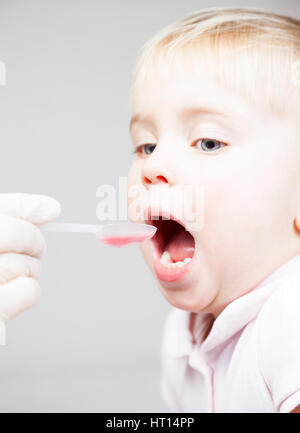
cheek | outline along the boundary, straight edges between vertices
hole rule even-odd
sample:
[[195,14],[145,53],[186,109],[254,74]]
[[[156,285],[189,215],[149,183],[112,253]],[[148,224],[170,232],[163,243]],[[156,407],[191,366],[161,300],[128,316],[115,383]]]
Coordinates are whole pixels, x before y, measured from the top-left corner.
[[217,230],[220,224],[224,232],[228,228],[234,231],[239,231],[240,228],[245,230],[246,225],[249,230],[249,223],[253,226],[259,221],[265,218],[271,212],[268,194],[258,185],[250,179],[241,178],[237,181],[234,179],[228,179],[218,184],[211,185],[207,188],[205,212],[206,220],[207,224],[215,224]]
[[211,179],[211,181],[206,183],[205,189],[204,216],[204,235],[207,233],[212,239],[220,245],[223,241],[225,246],[226,242],[234,243],[245,242],[249,242],[259,236],[265,239],[274,234],[274,230],[278,231],[284,219],[287,225],[291,207],[291,200],[288,193],[289,188],[287,184],[281,176],[277,176],[272,170],[267,171],[262,167],[255,170],[251,169],[241,169],[239,173],[235,171],[225,176],[218,176],[218,181]]

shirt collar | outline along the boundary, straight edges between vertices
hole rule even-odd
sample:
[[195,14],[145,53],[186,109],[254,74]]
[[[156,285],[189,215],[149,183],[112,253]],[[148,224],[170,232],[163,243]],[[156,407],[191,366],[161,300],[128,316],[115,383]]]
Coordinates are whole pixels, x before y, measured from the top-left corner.
[[[228,304],[215,320],[208,336],[201,345],[201,351],[208,352],[223,343],[245,327],[248,323],[256,317],[267,298],[279,287],[282,280],[289,278],[291,274],[300,280],[300,254],[286,262],[270,274],[249,292]],[[189,329],[190,312],[174,308],[169,318],[170,321],[168,325],[169,332],[166,342],[166,350],[169,356],[176,358],[190,354],[193,346],[191,333]],[[201,312],[196,314],[195,329],[196,340],[200,338],[208,322],[212,318],[210,314]]]

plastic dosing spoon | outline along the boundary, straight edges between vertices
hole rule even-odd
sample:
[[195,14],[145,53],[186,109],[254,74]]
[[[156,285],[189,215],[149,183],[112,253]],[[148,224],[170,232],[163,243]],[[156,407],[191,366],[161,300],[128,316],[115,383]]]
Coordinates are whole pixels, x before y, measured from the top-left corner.
[[127,222],[123,223],[116,223],[101,225],[80,224],[70,223],[54,223],[43,224],[38,227],[43,231],[56,232],[94,233],[101,242],[108,245],[120,247],[131,243],[144,241],[151,238],[155,234],[157,227],[148,224]]

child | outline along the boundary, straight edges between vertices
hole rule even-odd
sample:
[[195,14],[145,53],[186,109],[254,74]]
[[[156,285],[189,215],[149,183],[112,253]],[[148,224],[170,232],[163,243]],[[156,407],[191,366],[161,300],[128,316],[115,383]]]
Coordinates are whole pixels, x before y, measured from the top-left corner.
[[[159,207],[150,200],[140,220],[156,225],[158,229],[154,237],[140,245],[141,251],[162,293],[172,307],[165,324],[162,346],[161,392],[168,407],[174,412],[298,412],[300,407],[300,112],[299,78],[295,66],[300,64],[300,21],[260,10],[241,8],[212,8],[196,12],[166,27],[145,44],[135,69],[131,92],[132,113],[131,134],[136,153],[128,175],[128,189],[138,185],[148,192],[155,186],[157,191],[171,192],[177,186],[202,184],[205,194],[203,215],[196,215],[197,224],[203,223],[201,229],[189,233],[186,219],[170,212],[164,204]],[[158,221],[159,215],[176,221]],[[133,198],[128,194],[129,209]]]

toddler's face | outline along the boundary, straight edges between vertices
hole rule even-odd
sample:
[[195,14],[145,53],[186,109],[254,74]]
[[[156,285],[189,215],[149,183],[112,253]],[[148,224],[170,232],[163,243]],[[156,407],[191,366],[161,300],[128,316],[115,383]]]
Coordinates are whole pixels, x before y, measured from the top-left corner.
[[[193,232],[195,243],[194,255],[187,272],[177,278],[164,278],[155,265],[156,244],[153,239],[140,243],[140,249],[164,296],[175,307],[186,310],[212,312],[216,317],[229,302],[249,291],[270,273],[283,263],[300,252],[300,236],[294,225],[294,220],[300,205],[300,140],[297,136],[297,123],[291,114],[280,120],[273,115],[258,95],[254,106],[232,91],[218,84],[217,80],[203,69],[194,69],[190,63],[179,63],[170,71],[153,69],[144,83],[138,79],[133,91],[132,114],[144,119],[134,123],[131,129],[132,140],[135,147],[148,143],[135,156],[128,175],[128,190],[134,185],[148,189],[153,185],[171,189],[177,186],[201,184],[204,192],[203,210],[196,218],[204,218],[201,230]],[[192,107],[198,107],[208,111],[183,111]],[[134,200],[128,196],[128,205]]]

